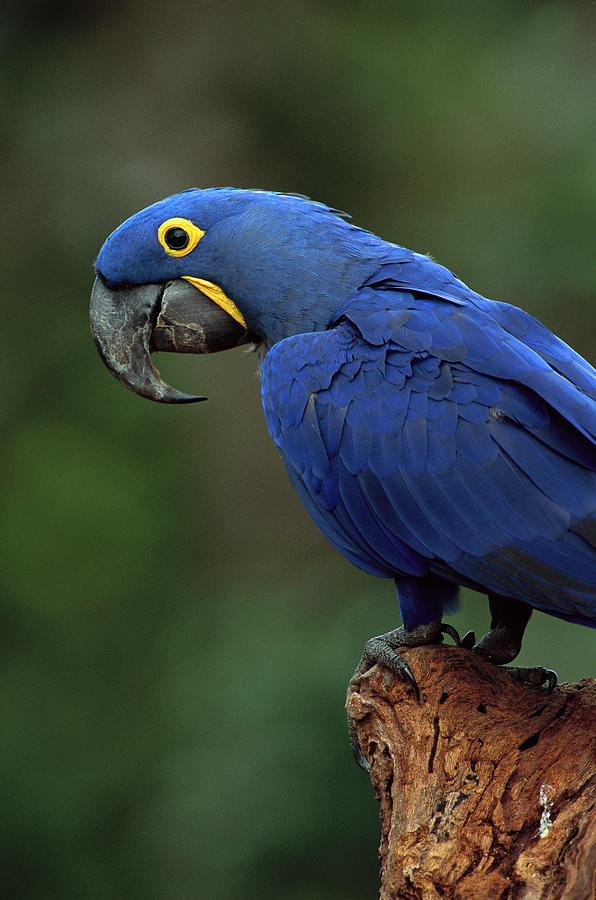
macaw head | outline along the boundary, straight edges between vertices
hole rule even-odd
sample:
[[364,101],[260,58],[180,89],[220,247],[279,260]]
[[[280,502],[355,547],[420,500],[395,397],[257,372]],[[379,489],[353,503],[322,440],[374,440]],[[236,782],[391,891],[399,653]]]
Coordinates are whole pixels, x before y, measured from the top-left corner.
[[339,212],[299,196],[258,191],[227,189],[190,189],[154,204],[128,219],[108,237],[96,260],[96,278],[91,299],[91,327],[98,349],[108,368],[130,389],[146,397],[164,402],[188,402],[199,398],[174,390],[162,381],[150,360],[152,350],[207,353],[254,341],[269,346],[293,334],[327,329],[339,308],[351,297],[378,265],[380,241],[371,234],[349,224]]

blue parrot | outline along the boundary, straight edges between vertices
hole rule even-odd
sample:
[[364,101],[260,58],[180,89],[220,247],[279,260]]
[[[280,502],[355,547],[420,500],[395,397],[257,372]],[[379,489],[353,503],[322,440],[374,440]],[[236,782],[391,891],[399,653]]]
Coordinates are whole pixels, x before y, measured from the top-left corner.
[[[457,634],[441,618],[455,607],[462,584],[489,595],[491,629],[477,644],[471,632],[462,644],[500,665],[516,658],[533,608],[580,625],[596,627],[596,370],[538,321],[512,305],[483,298],[433,259],[384,240],[350,223],[347,215],[298,195],[226,188],[185,191],[156,203],[128,219],[109,236],[98,255],[91,305],[92,333],[107,367],[132,391],[160,402],[190,402],[201,398],[175,390],[161,380],[150,358],[154,350],[205,353],[254,342],[262,354],[261,387],[266,424],[298,494],[319,529],[344,556],[368,574],[394,579],[403,627],[368,640],[357,673],[377,660],[417,685],[398,647],[439,643],[444,633]],[[552,687],[557,677],[548,669],[520,669],[520,677]]]

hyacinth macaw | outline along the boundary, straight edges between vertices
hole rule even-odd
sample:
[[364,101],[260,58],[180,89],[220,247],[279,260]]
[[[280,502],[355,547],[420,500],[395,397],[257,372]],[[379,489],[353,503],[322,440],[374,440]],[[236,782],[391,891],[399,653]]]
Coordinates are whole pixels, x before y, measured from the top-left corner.
[[[358,673],[377,660],[417,685],[398,647],[435,643],[454,630],[442,624],[442,615],[455,607],[460,584],[488,594],[492,618],[490,632],[475,645],[472,633],[462,643],[498,664],[516,657],[532,609],[596,628],[596,371],[538,321],[514,306],[486,299],[428,257],[386,241],[349,223],[346,215],[300,196],[228,188],[184,191],[134,214],[109,236],[98,255],[91,305],[92,332],[106,366],[131,390],[153,400],[175,403],[205,399],[177,391],[163,382],[150,360],[155,349],[204,354],[252,342],[263,348],[261,387],[266,423],[299,496],[322,533],[355,565],[373,575],[395,579],[403,627],[368,641]],[[557,677],[548,669],[520,670],[520,676],[552,687]]]

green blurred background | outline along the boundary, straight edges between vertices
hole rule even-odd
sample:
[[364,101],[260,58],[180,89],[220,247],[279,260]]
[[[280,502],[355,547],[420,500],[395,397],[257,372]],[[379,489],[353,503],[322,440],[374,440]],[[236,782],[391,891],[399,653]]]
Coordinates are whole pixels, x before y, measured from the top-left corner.
[[[304,193],[352,213],[355,222],[409,247],[431,253],[486,296],[519,303],[589,357],[595,359],[596,61],[592,2],[395,2],[237,2],[24,2],[2,14],[4,229],[4,436],[0,656],[1,883],[10,896],[21,898],[275,898],[328,900],[377,896],[377,808],[369,782],[350,760],[343,711],[344,687],[367,637],[399,623],[391,583],[360,574],[327,544],[300,507],[263,426],[254,356],[238,351],[209,358],[160,357],[160,369],[175,386],[210,396],[197,407],[159,407],[124,391],[102,366],[88,333],[87,311],[94,257],[107,234],[133,211],[188,186],[234,185]],[[594,632],[535,615],[521,660],[554,665],[563,681],[594,674]],[[485,599],[469,594],[453,625],[480,630],[487,624]]]

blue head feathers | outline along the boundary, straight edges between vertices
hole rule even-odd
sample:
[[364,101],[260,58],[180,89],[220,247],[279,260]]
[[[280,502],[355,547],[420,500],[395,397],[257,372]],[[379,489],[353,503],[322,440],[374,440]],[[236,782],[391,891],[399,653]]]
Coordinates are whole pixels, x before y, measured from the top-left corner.
[[[339,308],[378,266],[384,245],[378,238],[348,223],[342,215],[324,205],[299,196],[258,191],[223,188],[185,191],[153,204],[125,221],[106,241],[97,258],[96,271],[111,288],[146,283],[160,283],[183,277],[200,279],[218,287],[240,311],[252,333],[271,344],[290,334],[325,329]],[[162,226],[171,222],[194,229],[186,246],[173,251],[164,240]],[[172,233],[171,237],[184,241],[184,235]]]

